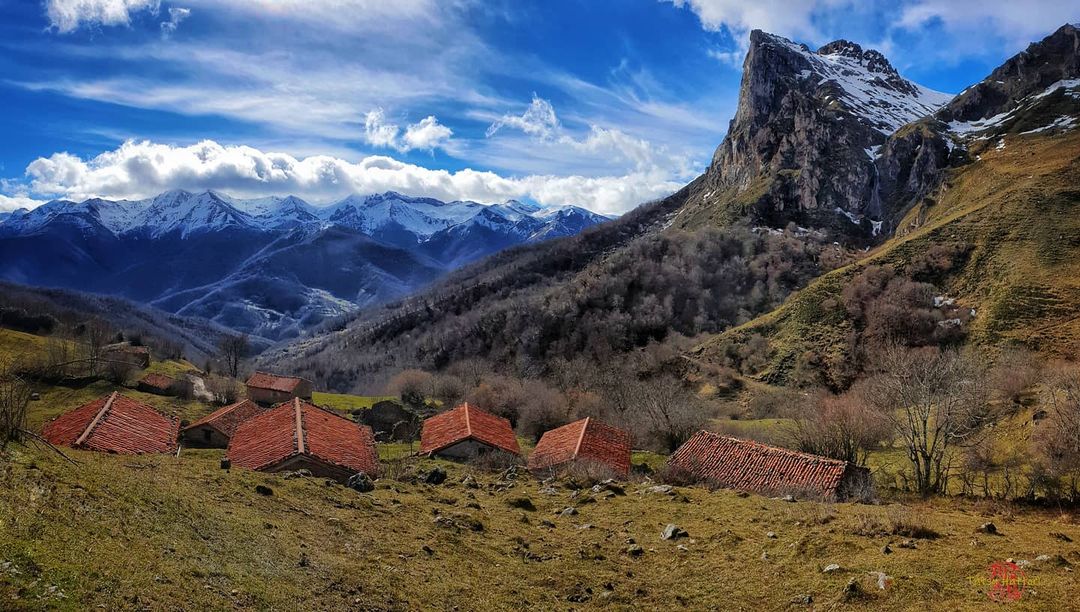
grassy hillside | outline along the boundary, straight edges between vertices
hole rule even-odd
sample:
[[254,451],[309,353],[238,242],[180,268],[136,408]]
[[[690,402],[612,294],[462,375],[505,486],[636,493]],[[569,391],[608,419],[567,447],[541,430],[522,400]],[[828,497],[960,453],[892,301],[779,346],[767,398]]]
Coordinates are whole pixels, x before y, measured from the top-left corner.
[[753,373],[760,380],[785,383],[798,359],[812,350],[827,364],[850,359],[848,338],[855,325],[841,303],[842,290],[867,266],[889,264],[902,268],[933,245],[959,245],[969,250],[963,264],[940,281],[937,288],[964,308],[976,311],[966,330],[970,341],[984,345],[1021,344],[1049,356],[1075,356],[1080,348],[1080,201],[1076,178],[1080,174],[1080,133],[1074,131],[1059,135],[1007,135],[1003,142],[990,141],[971,151],[976,161],[952,172],[939,192],[912,210],[903,221],[898,235],[858,262],[828,273],[788,299],[781,308],[710,339],[691,352],[690,359],[717,363],[731,346],[744,345],[757,335],[768,340],[768,361]]
[[[985,609],[989,565],[995,561],[1061,554],[1069,564],[1080,562],[1080,548],[1051,534],[1058,533],[1080,541],[1080,530],[1071,516],[1011,512],[1008,508],[945,502],[874,506],[797,503],[680,487],[673,496],[640,492],[644,485],[629,485],[626,496],[580,494],[575,503],[565,482],[544,493],[538,482],[526,478],[501,491],[495,474],[477,474],[481,487],[471,490],[458,482],[468,468],[439,462],[451,472],[446,484],[436,487],[384,480],[373,493],[363,495],[319,479],[294,479],[218,467],[219,451],[185,451],[178,460],[170,456],[125,457],[73,452],[80,465],[72,466],[45,450],[15,447],[0,476],[0,605],[6,609],[200,609],[271,608],[399,610],[436,607],[440,609],[729,608],[784,609],[793,599],[811,595],[816,607],[899,609]],[[1080,579],[1059,561],[1037,563],[1027,570],[1030,587],[1017,609],[1056,609],[1080,588]],[[915,550],[898,546],[907,536],[886,534],[907,524],[936,531],[941,537],[915,539]],[[686,529],[691,537],[674,542],[661,541],[660,532],[669,521]],[[993,520],[1003,535],[975,534],[976,526]],[[860,585],[860,595],[841,595],[850,579]],[[555,512],[576,503],[579,514],[561,518]],[[527,496],[537,509],[525,510],[510,506]],[[271,487],[273,495],[256,494],[256,485]],[[886,573],[885,589],[880,591],[876,572]],[[822,568],[834,562],[841,569],[825,574]]]

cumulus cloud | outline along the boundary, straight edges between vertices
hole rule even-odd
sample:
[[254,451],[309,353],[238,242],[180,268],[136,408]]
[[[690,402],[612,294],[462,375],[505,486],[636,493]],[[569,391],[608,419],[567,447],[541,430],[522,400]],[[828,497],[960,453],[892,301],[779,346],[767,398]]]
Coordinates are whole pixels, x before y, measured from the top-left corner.
[[156,13],[160,5],[160,0],[46,0],[46,16],[51,26],[62,33],[69,33],[84,25],[93,25],[114,26],[130,24],[132,14],[146,10]]
[[187,8],[181,8],[173,7],[168,10],[169,17],[168,21],[161,22],[160,26],[163,39],[168,39],[177,29],[183,20],[190,16],[191,10]]
[[451,129],[439,123],[435,116],[431,115],[416,123],[408,125],[403,132],[398,125],[387,122],[384,111],[380,108],[368,112],[365,117],[365,141],[374,146],[392,148],[400,152],[405,152],[415,149],[432,151],[436,148],[445,148],[453,133]]
[[0,193],[0,213],[9,212],[19,209],[33,209],[45,202],[42,200],[37,200],[24,195],[8,196]]
[[550,101],[540,98],[534,94],[532,101],[522,115],[506,114],[494,121],[486,131],[486,135],[490,138],[507,129],[520,131],[531,138],[542,148],[616,161],[628,162],[635,171],[668,171],[683,177],[687,171],[688,160],[683,157],[669,154],[666,148],[655,146],[647,140],[632,136],[618,129],[608,128],[593,124],[584,137],[575,138],[562,125]]
[[491,124],[485,133],[489,138],[503,128],[507,127],[520,130],[524,133],[544,139],[551,139],[561,128],[553,106],[549,101],[540,98],[534,93],[533,98],[529,106],[522,115],[506,114]]
[[713,31],[726,30],[739,43],[745,40],[748,32],[753,29],[761,29],[786,36],[817,40],[821,35],[814,18],[824,11],[833,10],[853,4],[853,0],[759,0],[752,2],[741,0],[660,0],[664,2],[670,2],[680,8],[688,8],[696,14],[705,29]]
[[918,28],[935,23],[940,23],[948,30],[955,33],[973,33],[989,31],[1005,38],[1025,42],[1042,38],[1058,27],[1077,18],[1080,10],[1076,1],[1048,0],[1028,0],[1024,2],[979,0],[916,0],[903,7],[897,25],[907,28]]
[[189,146],[175,146],[144,141],[127,141],[117,149],[86,160],[65,152],[35,160],[25,170],[31,192],[79,200],[90,197],[145,198],[175,187],[192,190],[216,189],[241,197],[293,194],[315,202],[327,201],[354,193],[372,193],[390,190],[447,200],[464,199],[488,202],[527,197],[546,205],[577,204],[605,214],[619,214],[643,202],[666,195],[682,185],[657,169],[632,172],[621,176],[594,177],[537,175],[506,177],[493,172],[467,169],[452,172],[421,167],[384,156],[371,156],[356,162],[320,155],[298,158],[283,153],[265,152],[249,146],[227,146],[208,140]]

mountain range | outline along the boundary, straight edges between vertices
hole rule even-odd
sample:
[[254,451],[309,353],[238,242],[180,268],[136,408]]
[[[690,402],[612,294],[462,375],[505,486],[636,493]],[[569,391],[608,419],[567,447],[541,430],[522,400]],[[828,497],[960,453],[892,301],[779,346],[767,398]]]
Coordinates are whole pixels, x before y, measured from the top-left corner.
[[467,201],[445,202],[390,192],[366,196],[350,196],[321,208],[293,196],[239,200],[214,191],[195,193],[176,189],[146,200],[54,200],[32,210],[17,210],[0,219],[0,278],[13,282],[121,296],[182,316],[203,317],[230,328],[271,340],[293,337],[329,319],[411,293],[461,266],[508,247],[570,235],[609,219],[576,206],[545,208],[517,201],[488,205]]
[[[380,377],[406,366],[438,370],[464,359],[488,359],[494,367],[528,376],[566,376],[566,362],[581,359],[599,366],[621,362],[611,353],[670,341],[680,334],[704,334],[673,366],[713,390],[725,386],[715,372],[734,369],[745,376],[779,384],[808,380],[843,389],[865,360],[865,339],[875,332],[861,307],[872,305],[875,321],[913,345],[930,342],[974,342],[994,346],[1016,343],[1053,355],[1080,354],[1080,229],[1077,225],[1080,188],[1080,28],[1065,24],[956,96],[937,93],[903,78],[881,53],[841,39],[816,50],[758,30],[751,33],[736,113],[706,172],[675,193],[574,238],[509,251],[474,264],[386,310],[367,311],[343,328],[264,355],[262,364],[298,371],[340,388],[377,388]],[[675,286],[649,287],[648,278],[674,266],[687,280],[731,266],[762,270],[759,280],[709,288],[699,295],[681,295]],[[732,240],[738,235],[745,248],[682,250],[677,246],[692,241]],[[744,295],[738,313],[714,295]],[[798,290],[777,309],[764,296]],[[818,265],[818,279],[785,272]],[[775,244],[762,246],[760,236],[777,236]],[[787,288],[773,293],[774,280]]]

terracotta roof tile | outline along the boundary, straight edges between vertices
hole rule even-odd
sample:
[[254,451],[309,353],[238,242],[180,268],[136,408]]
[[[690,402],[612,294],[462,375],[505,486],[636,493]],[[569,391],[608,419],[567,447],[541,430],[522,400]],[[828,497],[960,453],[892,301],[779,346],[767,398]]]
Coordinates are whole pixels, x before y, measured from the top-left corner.
[[377,473],[379,468],[373,433],[369,428],[322,409],[308,402],[294,398],[246,420],[237,427],[231,439],[227,454],[234,465],[256,470],[269,469],[281,462],[297,455],[303,455],[357,472]]
[[421,454],[435,453],[465,440],[472,440],[511,453],[520,455],[520,447],[508,420],[476,408],[466,403],[453,409],[425,419],[421,433]]
[[176,449],[179,425],[177,420],[162,414],[150,406],[114,392],[62,415],[47,424],[43,430],[43,437],[52,444],[105,452],[132,454],[170,452]]
[[249,377],[245,384],[250,387],[288,393],[293,392],[299,384],[306,380],[298,377],[283,376],[260,372],[256,372]]
[[669,464],[723,486],[766,494],[774,494],[790,491],[803,491],[835,499],[847,474],[865,469],[846,462],[703,431],[693,436],[670,457]]
[[251,400],[245,399],[239,402],[225,406],[194,422],[184,428],[185,431],[202,426],[210,426],[226,437],[231,438],[238,426],[246,420],[267,410]]
[[528,465],[531,470],[539,470],[558,466],[574,460],[588,460],[605,464],[617,473],[625,476],[630,471],[630,455],[631,451],[630,436],[627,432],[604,424],[591,418],[585,418],[546,432],[530,455]]

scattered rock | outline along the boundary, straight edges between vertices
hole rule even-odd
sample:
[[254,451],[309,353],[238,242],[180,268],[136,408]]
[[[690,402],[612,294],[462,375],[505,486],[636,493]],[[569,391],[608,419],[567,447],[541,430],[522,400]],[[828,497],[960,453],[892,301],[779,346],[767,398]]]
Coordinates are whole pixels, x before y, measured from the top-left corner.
[[688,532],[674,524],[667,524],[660,536],[662,540],[671,540],[683,538],[689,536]]
[[423,476],[422,480],[425,484],[434,485],[440,485],[446,480],[447,474],[445,470],[439,467],[434,467]]
[[367,493],[372,491],[375,489],[375,485],[371,478],[363,472],[358,472],[347,479],[346,486],[347,486],[361,493]]
[[644,553],[644,549],[639,545],[635,544],[631,544],[626,548],[625,552],[632,557],[640,557]]
[[33,392],[35,393],[31,393],[30,398],[31,401],[40,401],[41,398],[39,393]]
[[779,500],[787,502],[793,503],[797,501],[795,497],[792,495],[788,494],[778,498]]
[[270,487],[262,485],[257,485],[255,488],[255,492],[261,495],[266,496],[272,496],[274,493]]
[[670,485],[656,485],[643,489],[642,491],[649,494],[675,495],[674,488]]
[[434,554],[434,550],[429,546],[425,544],[425,545],[422,546],[421,551],[428,555],[429,556],[433,556]]
[[581,530],[587,530],[592,529],[595,527],[590,523],[586,523],[576,526],[576,529]]
[[888,586],[892,583],[892,577],[888,576],[883,572],[878,571],[873,573],[873,571],[868,574],[875,578],[875,581],[879,590],[886,590]]
[[227,470],[231,469],[231,461],[228,457],[223,457],[220,461],[220,469]]
[[507,500],[507,504],[512,507],[515,508],[528,511],[535,511],[536,507],[529,497],[515,497]]
[[480,487],[476,480],[472,475],[466,475],[461,479],[461,484],[467,488],[472,489],[476,489]]
[[769,560],[769,559],[768,555],[766,551],[763,551],[760,557],[761,561],[765,561]]
[[1063,556],[1059,554],[1051,555],[1043,554],[1036,557],[1034,561],[1040,565],[1045,564],[1062,567],[1070,565],[1069,561]]
[[917,549],[917,543],[912,539],[906,539],[898,544],[898,547],[908,549]]
[[558,513],[563,517],[573,516],[579,514],[579,512],[576,508],[572,507],[567,507]]
[[300,469],[295,471],[287,471],[282,474],[282,478],[285,479],[306,478],[312,476],[312,472],[307,469]]
[[689,552],[689,548],[684,545],[680,544],[675,547],[681,552]]
[[841,570],[840,564],[833,563],[828,565],[823,568],[823,573],[833,573]]
[[608,491],[619,496],[625,495],[625,489],[612,479],[607,479],[592,487],[593,493],[599,493],[603,491]]
[[540,521],[540,525],[550,528],[554,528],[556,527],[555,523],[549,520],[545,519]]
[[543,495],[559,495],[559,490],[551,486],[542,487],[538,492]]
[[479,532],[484,530],[484,526],[479,520],[467,515],[437,515],[432,521],[437,525],[458,530],[467,530],[475,532]]
[[864,593],[862,589],[859,585],[856,579],[852,577],[842,590],[839,598],[841,602],[849,602],[863,597]]
[[893,551],[891,547],[887,544],[882,548],[882,554],[886,554],[887,555],[892,553]]
[[802,605],[809,605],[813,604],[814,600],[813,596],[809,594],[804,594],[792,598],[790,601],[791,604]]
[[1051,532],[1049,535],[1054,538],[1064,542],[1073,542],[1072,538],[1065,534],[1060,532]]
[[744,491],[736,491],[735,495],[740,498],[748,498],[750,494],[748,492]]
[[993,535],[998,533],[998,531],[995,524],[991,522],[988,522],[983,524],[976,528],[976,532],[989,534]]
[[302,552],[298,564],[299,567],[309,567],[310,563],[309,559],[306,554]]
[[767,538],[771,539],[775,539],[778,537],[776,533],[771,531],[770,531],[765,534]]

